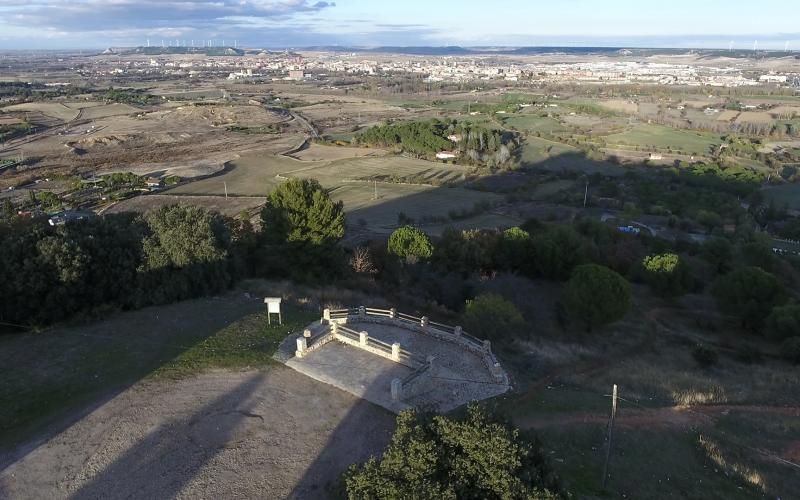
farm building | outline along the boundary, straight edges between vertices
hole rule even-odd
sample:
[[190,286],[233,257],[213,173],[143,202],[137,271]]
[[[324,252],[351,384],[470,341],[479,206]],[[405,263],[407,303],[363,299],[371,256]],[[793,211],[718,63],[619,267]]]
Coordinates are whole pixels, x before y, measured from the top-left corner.
[[455,158],[459,155],[457,151],[449,150],[444,150],[442,151],[441,151],[436,154],[436,158],[441,159],[450,159]]

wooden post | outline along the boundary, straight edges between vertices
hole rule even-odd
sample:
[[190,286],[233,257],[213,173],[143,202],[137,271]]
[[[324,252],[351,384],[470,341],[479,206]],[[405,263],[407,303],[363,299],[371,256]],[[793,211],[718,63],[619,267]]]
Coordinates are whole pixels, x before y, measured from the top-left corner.
[[612,440],[614,423],[617,407],[617,385],[614,383],[612,393],[612,409],[610,419],[608,425],[607,445],[606,454],[603,472],[602,485],[602,489],[605,490],[608,476],[608,468],[612,445]]

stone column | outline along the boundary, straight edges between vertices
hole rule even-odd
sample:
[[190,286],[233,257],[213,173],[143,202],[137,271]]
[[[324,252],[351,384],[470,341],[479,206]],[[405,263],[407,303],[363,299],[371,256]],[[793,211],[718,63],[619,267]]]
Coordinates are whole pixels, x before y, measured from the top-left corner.
[[336,335],[338,330],[338,323],[336,322],[334,322],[330,324],[330,328],[331,334]]
[[358,313],[360,318],[362,318],[362,319],[366,317],[366,310],[365,306],[359,306],[359,311]]
[[304,337],[299,337],[296,341],[297,347],[296,354],[295,352],[296,357],[301,358],[306,354],[307,346],[307,339]]
[[367,346],[368,336],[368,332],[366,331],[361,331],[359,334],[359,341],[360,345],[362,348]]
[[426,329],[429,325],[429,319],[427,316],[423,316],[420,321],[420,326],[424,329]]
[[391,308],[389,312],[389,317],[392,319],[396,319],[397,317],[397,312],[396,308]]
[[392,352],[391,356],[393,361],[399,361],[400,359],[400,343],[395,341],[392,345]]
[[312,335],[312,333],[310,329],[304,329],[303,333],[303,337],[308,338],[310,338]]
[[395,402],[399,402],[401,397],[402,389],[402,383],[400,379],[395,378],[391,382],[391,399]]
[[330,321],[330,310],[329,308],[325,308],[323,311],[323,320],[328,321]]
[[461,337],[463,331],[461,326],[455,326],[454,329],[454,335],[457,337]]

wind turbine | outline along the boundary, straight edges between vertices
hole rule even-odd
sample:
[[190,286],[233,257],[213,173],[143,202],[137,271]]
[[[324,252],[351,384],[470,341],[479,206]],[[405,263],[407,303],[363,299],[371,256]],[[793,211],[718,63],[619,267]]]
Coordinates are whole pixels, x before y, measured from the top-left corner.
[[753,50],[754,52],[757,51],[758,45],[758,40],[754,40]]

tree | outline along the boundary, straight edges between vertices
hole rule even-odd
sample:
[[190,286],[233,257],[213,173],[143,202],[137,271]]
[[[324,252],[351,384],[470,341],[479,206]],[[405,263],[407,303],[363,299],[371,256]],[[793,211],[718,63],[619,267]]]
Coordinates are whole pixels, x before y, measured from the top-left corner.
[[498,340],[509,340],[517,336],[525,328],[525,322],[522,315],[513,303],[507,301],[498,294],[488,293],[477,296],[474,300],[467,301],[463,319],[465,329],[480,338],[486,337],[493,341]]
[[775,307],[766,319],[765,324],[765,331],[767,336],[774,340],[783,340],[795,336],[800,337],[800,304],[792,304],[784,306]]
[[664,297],[678,296],[685,292],[690,285],[691,276],[689,274],[688,270],[678,255],[673,253],[667,253],[652,255],[645,257],[642,263],[645,273],[645,279],[650,286],[660,295]]
[[575,268],[566,286],[564,294],[564,300],[568,311],[586,324],[588,332],[595,326],[611,323],[620,319],[624,316],[630,307],[631,301],[631,292],[629,283],[619,274],[605,267],[594,264],[585,264]]
[[306,278],[323,273],[329,274],[338,272],[338,262],[340,255],[337,243],[344,235],[345,230],[343,205],[341,201],[333,202],[317,180],[292,178],[280,185],[271,192],[261,213],[262,225],[262,237],[266,247],[262,264],[263,271],[275,274],[290,274],[300,278]]
[[566,279],[574,267],[586,260],[586,249],[583,241],[578,233],[570,227],[561,226],[537,235],[533,240],[533,246],[536,270],[542,276],[552,279]]
[[433,255],[433,246],[427,234],[418,228],[411,226],[404,226],[394,231],[390,236],[388,242],[388,250],[389,252],[402,258],[409,262],[415,262],[427,260]]
[[370,458],[365,464],[352,466],[342,475],[347,497],[351,499],[530,499],[559,499],[558,481],[548,464],[539,444],[535,439],[520,434],[519,430],[491,418],[477,404],[469,404],[466,417],[459,419],[438,415],[426,422],[409,410],[398,415],[395,433],[380,459]]
[[498,267],[527,275],[533,274],[533,243],[528,232],[518,227],[513,227],[504,231],[500,240],[499,245],[497,260]]
[[733,258],[732,245],[727,239],[720,237],[711,237],[703,243],[700,252],[701,257],[714,266],[715,271],[719,273],[723,273],[727,271],[731,268],[731,263]]
[[743,327],[754,330],[759,330],[763,325],[764,321],[773,308],[784,303],[786,298],[782,285],[778,281],[775,276],[756,267],[742,267],[718,278],[714,284],[712,291],[720,308],[728,313],[739,317]]

